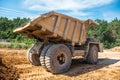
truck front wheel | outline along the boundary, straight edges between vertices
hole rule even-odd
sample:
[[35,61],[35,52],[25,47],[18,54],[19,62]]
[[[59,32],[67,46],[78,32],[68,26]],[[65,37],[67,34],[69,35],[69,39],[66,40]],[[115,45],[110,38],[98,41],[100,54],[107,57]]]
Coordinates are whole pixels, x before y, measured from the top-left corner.
[[69,67],[70,69],[71,61],[71,53],[68,47],[63,44],[54,44],[56,45],[52,45],[48,50],[46,53],[45,60],[45,65],[48,71],[52,72],[53,73],[62,73],[68,71]]
[[87,57],[86,56],[86,61],[91,64],[96,64],[98,60],[98,47],[95,45],[90,45],[90,46]]

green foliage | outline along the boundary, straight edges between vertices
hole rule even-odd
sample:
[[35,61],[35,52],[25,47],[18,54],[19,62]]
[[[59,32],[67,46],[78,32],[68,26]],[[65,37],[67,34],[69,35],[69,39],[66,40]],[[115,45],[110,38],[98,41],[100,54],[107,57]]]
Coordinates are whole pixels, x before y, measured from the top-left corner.
[[24,23],[28,22],[30,19],[28,18],[22,18],[22,19],[18,17],[19,18],[9,19],[5,17],[1,17],[0,20],[0,39],[10,39],[11,43],[3,43],[5,44],[1,43],[0,42],[0,47],[15,48],[28,48],[33,44],[35,40],[27,38],[28,37],[22,36],[22,35],[17,33],[13,33],[13,30],[18,27]]
[[104,20],[100,20],[98,19],[95,21],[99,23],[99,25],[95,27],[89,27],[88,34],[90,36],[97,35],[99,41],[103,43],[104,43],[104,47],[107,48],[111,48],[116,46],[120,46],[120,19],[119,21],[116,17],[113,21],[109,22],[108,22]]
[[0,42],[0,47],[3,48],[15,48],[22,49],[20,48],[25,49],[27,49],[31,47],[32,45],[33,44],[28,45],[24,43],[19,43],[13,42],[15,43],[11,42]]

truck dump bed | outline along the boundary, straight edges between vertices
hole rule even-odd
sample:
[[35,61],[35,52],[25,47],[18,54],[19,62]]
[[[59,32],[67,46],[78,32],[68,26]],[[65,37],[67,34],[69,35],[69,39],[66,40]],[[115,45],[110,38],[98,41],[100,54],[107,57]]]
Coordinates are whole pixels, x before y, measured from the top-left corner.
[[18,28],[14,30],[14,32],[18,32],[28,36],[28,37],[33,38],[40,40],[43,40],[47,38],[48,39],[52,41],[57,41],[57,39],[59,40],[68,41],[72,42],[74,44],[78,44],[80,45],[85,43],[86,39],[86,35],[87,27],[90,26],[94,26],[98,24],[93,21],[89,19],[85,21],[80,20],[66,15],[55,12],[51,11],[53,12],[46,13],[39,16],[33,19],[27,23]]

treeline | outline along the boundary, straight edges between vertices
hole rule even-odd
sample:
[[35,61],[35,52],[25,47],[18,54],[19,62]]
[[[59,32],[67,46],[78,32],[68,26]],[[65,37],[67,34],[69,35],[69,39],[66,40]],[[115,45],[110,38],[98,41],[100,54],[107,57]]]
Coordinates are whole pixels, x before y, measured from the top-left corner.
[[27,38],[27,37],[20,35],[22,34],[17,33],[13,33],[13,30],[23,24],[29,21],[31,19],[29,18],[20,18],[20,17],[12,19],[8,19],[7,17],[0,17],[0,39],[7,39],[7,40],[11,42],[9,43],[2,43],[4,42],[0,43],[0,47],[16,48],[28,48],[33,44],[35,40]]
[[119,20],[116,18],[110,22],[103,20],[101,20],[97,19],[96,22],[100,24],[99,25],[95,27],[89,27],[88,35],[91,36],[97,35],[98,40],[103,43],[104,43],[104,48],[111,48],[116,46],[120,46],[120,20]]
[[[107,48],[111,48],[115,46],[120,46],[120,19],[119,21],[116,17],[114,20],[110,22],[103,20],[98,19],[95,21],[99,23],[99,26],[93,27],[89,27],[88,34],[90,37],[94,37],[92,36],[97,35],[97,37],[99,41],[104,43],[104,47]],[[18,27],[22,24],[27,22],[31,19],[27,18],[19,18],[9,19],[5,17],[1,17],[0,20],[0,39],[8,39],[12,42],[16,44],[15,46],[17,47],[18,45],[18,43],[20,43],[19,46],[19,48],[26,48],[30,47],[31,44],[33,44],[35,40],[27,38],[26,37],[21,35],[22,34],[14,33],[13,34],[13,30]],[[24,44],[25,47],[22,47],[24,46],[20,44]]]

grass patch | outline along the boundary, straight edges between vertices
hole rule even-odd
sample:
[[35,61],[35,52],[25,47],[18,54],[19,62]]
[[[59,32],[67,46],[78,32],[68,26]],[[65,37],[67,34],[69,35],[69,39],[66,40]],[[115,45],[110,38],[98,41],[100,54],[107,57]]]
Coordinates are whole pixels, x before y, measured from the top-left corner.
[[32,45],[33,44],[29,45],[31,44],[19,43],[15,42],[17,43],[9,42],[0,42],[0,47],[3,48],[12,48],[23,49],[27,49],[31,47]]

